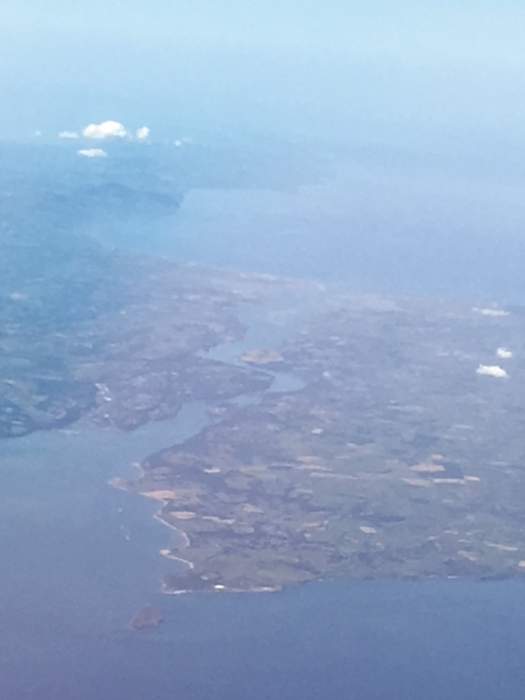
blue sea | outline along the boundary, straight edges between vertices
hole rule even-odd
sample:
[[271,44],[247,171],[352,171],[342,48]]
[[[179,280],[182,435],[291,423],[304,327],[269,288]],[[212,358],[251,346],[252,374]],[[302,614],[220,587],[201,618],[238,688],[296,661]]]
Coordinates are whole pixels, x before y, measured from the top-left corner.
[[521,264],[525,258],[523,176],[495,165],[470,161],[465,164],[435,161],[435,154],[429,153],[417,163],[360,156],[343,158],[312,184],[291,184],[289,189],[195,189],[186,193],[179,212],[148,228],[147,237],[142,230],[105,230],[102,239],[137,251],[162,255],[175,259],[290,276],[314,278],[343,285],[356,293],[364,292],[497,301],[504,303],[525,303],[525,279]]
[[[0,699],[14,700],[522,700],[525,693],[525,587],[518,582],[366,582],[328,581],[271,594],[204,594],[168,597],[159,594],[159,578],[172,565],[157,553],[169,543],[170,531],[153,519],[153,503],[112,488],[107,481],[133,472],[132,462],[197,432],[208,421],[204,404],[188,404],[176,420],[149,425],[131,434],[95,430],[82,424],[4,442],[0,463],[0,549],[3,553],[0,595]],[[469,237],[461,245],[454,239],[459,227],[483,220],[490,229],[504,203],[519,202],[515,190],[495,190],[493,202],[474,214],[475,205],[485,199],[482,185],[458,183],[452,188],[474,207],[458,224],[452,214],[464,205],[460,196],[439,215],[451,228],[428,247],[418,225],[433,233],[437,225],[432,214],[443,204],[443,181],[423,182],[416,188],[399,178],[395,188],[387,175],[340,174],[335,187],[326,183],[290,192],[196,191],[188,196],[179,215],[153,232],[147,243],[135,237],[125,243],[129,249],[208,263],[327,278],[367,291],[382,286],[384,291],[470,294],[496,299],[525,297],[518,283],[520,258],[512,253],[518,243],[510,234],[505,245],[493,253],[507,262],[491,269],[491,250],[483,237],[477,238],[479,267],[467,267]],[[133,614],[148,602],[161,608],[166,621],[156,630],[133,634],[126,625]],[[368,244],[356,234],[354,247],[338,247],[350,228],[372,220]],[[402,215],[414,226],[392,243],[383,233]],[[389,195],[381,217],[374,209],[374,191]],[[330,228],[326,251],[321,243],[323,226]]]
[[[171,533],[154,519],[152,503],[109,487],[111,476],[130,474],[132,461],[165,443],[182,439],[200,427],[205,419],[203,405],[188,406],[174,423],[158,423],[128,435],[96,431],[80,424],[73,429],[37,434],[8,442],[0,463],[3,485],[0,514],[0,545],[4,560],[0,598],[0,697],[8,699],[128,700],[188,698],[198,700],[328,699],[369,700],[386,698],[440,700],[522,699],[525,680],[525,625],[524,586],[518,582],[366,582],[328,581],[271,594],[203,594],[168,597],[158,593],[159,577],[171,564],[157,555]],[[159,629],[138,633],[126,629],[130,616],[147,602],[160,607],[166,619]]]

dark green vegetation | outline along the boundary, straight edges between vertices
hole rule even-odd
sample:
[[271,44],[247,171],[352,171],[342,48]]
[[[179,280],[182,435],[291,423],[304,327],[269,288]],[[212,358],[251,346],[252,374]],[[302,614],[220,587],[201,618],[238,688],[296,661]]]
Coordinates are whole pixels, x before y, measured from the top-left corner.
[[[259,389],[268,379],[248,369],[230,368],[216,385],[216,365],[194,355],[240,330],[240,324],[228,310],[238,299],[219,274],[210,276],[204,299],[193,297],[194,288],[200,286],[203,274],[146,259],[132,260],[116,253],[111,244],[140,230],[141,237],[160,220],[175,213],[187,189],[222,182],[222,186],[240,186],[240,182],[256,184],[268,174],[276,152],[263,150],[255,160],[240,148],[234,153],[224,145],[211,147],[193,145],[188,149],[110,144],[110,157],[96,163],[77,156],[78,143],[61,145],[35,146],[0,144],[3,167],[0,177],[0,436],[8,437],[67,424],[92,411],[100,421],[130,428],[147,420],[175,415],[182,402],[193,397],[227,396],[248,385]],[[299,158],[290,156],[289,174],[299,170]]]
[[110,281],[96,288],[96,296],[99,306],[96,316],[54,326],[35,323],[31,306],[34,298],[31,291],[5,290],[7,301],[4,313],[11,314],[0,337],[1,391],[0,434],[6,437],[67,424],[86,414],[96,423],[130,429],[149,421],[175,416],[184,402],[199,399],[217,400],[263,389],[271,383],[271,377],[255,368],[228,365],[208,359],[200,353],[210,347],[242,335],[242,327],[234,312],[236,303],[251,299],[256,290],[271,288],[268,282],[243,280],[237,276],[156,262],[113,258]]

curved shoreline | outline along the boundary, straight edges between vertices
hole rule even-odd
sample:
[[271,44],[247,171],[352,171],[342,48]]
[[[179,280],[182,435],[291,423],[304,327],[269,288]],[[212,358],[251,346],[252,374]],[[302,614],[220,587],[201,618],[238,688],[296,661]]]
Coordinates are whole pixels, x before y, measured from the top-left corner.
[[[141,461],[134,461],[132,466],[139,475],[129,480],[121,477],[110,479],[109,484],[114,488],[156,501],[162,505],[153,515],[153,519],[174,532],[183,539],[174,551],[169,547],[161,547],[159,553],[164,559],[174,561],[187,567],[189,571],[194,570],[195,564],[189,560],[177,555],[178,550],[184,550],[192,545],[187,532],[166,519],[163,515],[164,507],[176,500],[176,492],[170,489],[146,490],[142,491],[134,488],[147,474]],[[234,339],[211,348],[202,355],[228,364],[246,366],[241,357],[258,345],[260,339],[251,337],[260,333],[259,324],[251,322],[246,317],[246,309],[242,309],[245,323],[247,329],[242,340]],[[265,371],[272,377],[272,382],[266,389],[254,393],[242,394],[232,399],[232,405],[239,401],[258,404],[266,394],[273,391],[282,392],[299,390],[305,383],[301,378],[289,372],[283,372],[271,367],[265,367]],[[167,440],[158,450],[165,449],[167,445],[182,444],[189,439],[194,438],[213,423],[213,418],[209,412],[213,402],[204,402],[207,406],[206,415],[197,427],[176,442]],[[229,588],[218,583],[206,590],[210,592],[255,593],[280,591],[282,587],[265,586],[248,589]],[[161,581],[161,593],[169,595],[177,595],[199,591],[190,589],[172,590]],[[183,404],[173,423],[184,420],[184,407],[188,404]],[[261,308],[255,309],[260,314]]]

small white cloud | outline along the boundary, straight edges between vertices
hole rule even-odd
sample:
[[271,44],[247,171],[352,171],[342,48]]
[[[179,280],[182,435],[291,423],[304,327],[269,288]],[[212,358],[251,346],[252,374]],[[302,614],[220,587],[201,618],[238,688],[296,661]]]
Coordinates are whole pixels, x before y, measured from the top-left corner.
[[502,317],[509,316],[510,312],[506,311],[506,310],[495,307],[479,308],[475,307],[473,310],[479,313],[484,316],[491,317]]
[[102,149],[98,148],[92,148],[88,149],[81,149],[77,151],[77,155],[89,158],[103,158],[107,157],[107,152]]
[[116,121],[109,120],[98,124],[93,123],[87,126],[82,133],[85,138],[99,140],[115,138],[125,138],[129,135],[127,130],[124,125]]
[[173,145],[178,148],[180,148],[186,145],[190,145],[193,143],[193,139],[189,137],[182,137],[184,138],[176,139],[173,143]]
[[476,371],[478,375],[484,376],[488,376],[496,378],[508,378],[508,374],[506,370],[496,365],[483,365],[481,363]]
[[497,356],[501,359],[511,359],[513,356],[513,352],[510,350],[504,347],[499,347],[496,352]]
[[61,139],[67,139],[71,140],[80,138],[78,132],[65,130],[66,131],[63,131],[59,132],[58,137]]
[[136,130],[136,136],[137,140],[141,141],[145,141],[149,138],[151,131],[149,127],[145,126],[141,127]]
[[359,528],[362,533],[369,535],[376,534],[377,532],[377,530],[375,528],[367,526],[360,526]]

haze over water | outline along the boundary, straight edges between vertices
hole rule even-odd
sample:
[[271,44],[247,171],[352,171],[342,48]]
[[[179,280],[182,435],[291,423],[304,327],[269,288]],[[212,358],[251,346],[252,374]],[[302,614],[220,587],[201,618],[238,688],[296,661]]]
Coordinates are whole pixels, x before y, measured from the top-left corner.
[[[107,119],[118,119],[131,127],[150,126],[154,146],[172,148],[174,141],[188,136],[196,144],[230,143],[257,153],[269,143],[304,144],[321,154],[330,153],[327,165],[277,185],[188,187],[179,212],[145,227],[111,225],[90,231],[112,247],[241,269],[311,277],[343,283],[358,292],[411,293],[517,303],[525,302],[524,103],[523,5],[517,2],[402,3],[284,2],[276,10],[263,3],[219,2],[85,2],[80,9],[63,0],[5,0],[2,12],[0,82],[4,108],[0,115],[0,138],[36,146],[59,143],[57,133]],[[522,700],[524,684],[523,585],[512,583],[323,583],[271,596],[197,596],[161,600],[157,590],[158,550],[166,538],[147,504],[107,488],[106,480],[140,457],[200,424],[184,413],[177,429],[156,425],[142,433],[94,442],[89,435],[38,434],[10,442],[2,457],[2,548],[13,560],[4,570],[1,596],[0,691],[5,698],[151,700],[317,699]],[[156,632],[132,638],[125,629],[130,613],[148,601],[161,605],[167,623]]]
[[524,174],[525,56],[522,49],[525,9],[517,0],[450,3],[376,0],[366,4],[336,0],[323,4],[285,0],[276,11],[263,3],[194,1],[140,3],[93,0],[73,7],[64,0],[32,0],[23,4],[8,0],[4,2],[0,75],[6,106],[0,115],[0,137],[35,143],[58,143],[58,132],[81,129],[90,123],[116,118],[131,129],[148,125],[153,143],[169,145],[186,138],[197,144],[231,143],[250,154],[273,145],[276,171],[286,170],[286,155],[279,159],[278,141],[330,154],[331,168],[310,170],[306,163],[302,178],[282,179],[286,192],[246,192],[242,186],[235,192],[189,192],[178,216],[142,231],[103,231],[108,243],[218,264],[339,280],[360,289],[521,301],[525,295],[519,260],[525,255],[523,188]]

